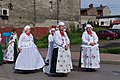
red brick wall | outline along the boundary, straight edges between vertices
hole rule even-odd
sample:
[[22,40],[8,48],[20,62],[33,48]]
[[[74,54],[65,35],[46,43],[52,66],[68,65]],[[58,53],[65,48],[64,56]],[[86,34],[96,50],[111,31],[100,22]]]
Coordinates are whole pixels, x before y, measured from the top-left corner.
[[[49,28],[43,27],[34,27],[36,28],[31,28],[31,32],[33,35],[33,37],[37,39],[47,35],[49,31]],[[12,28],[8,27],[9,28],[0,28],[0,32],[2,35],[2,32],[10,32]],[[16,28],[16,31],[18,36],[18,38],[23,31],[23,28]],[[5,38],[6,37],[2,36],[2,44],[5,43]]]

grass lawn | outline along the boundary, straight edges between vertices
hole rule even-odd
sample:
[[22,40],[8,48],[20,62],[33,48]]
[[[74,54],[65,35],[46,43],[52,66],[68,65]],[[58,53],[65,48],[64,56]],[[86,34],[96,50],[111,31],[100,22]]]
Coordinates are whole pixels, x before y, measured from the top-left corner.
[[[80,31],[72,32],[67,32],[68,36],[70,39],[71,45],[73,45],[80,44],[82,40],[81,41],[82,33],[83,33],[81,29]],[[35,39],[35,43],[38,47],[39,48],[47,48],[48,42],[48,35],[40,39]],[[104,30],[106,28],[94,28],[94,31]]]
[[[74,45],[81,44],[82,39],[81,41],[82,33],[84,32],[80,31],[78,32],[67,32],[68,36],[70,39],[71,45]],[[48,46],[48,35],[40,39],[35,39],[35,44],[36,44],[38,48],[47,48]],[[100,51],[102,53],[108,53],[119,54],[120,52],[120,47],[114,47],[110,48],[101,48]],[[95,33],[96,32],[100,30],[105,30],[105,28],[94,28]]]
[[38,48],[47,48],[48,44],[48,35],[46,36],[42,37],[44,38],[38,39],[33,39],[35,40],[35,44],[36,44]]
[[[81,42],[81,40],[82,32],[69,32],[67,33],[69,38],[70,38],[71,45],[80,44]],[[48,44],[48,35],[40,39],[35,39],[35,44],[36,44],[38,48],[47,48]]]

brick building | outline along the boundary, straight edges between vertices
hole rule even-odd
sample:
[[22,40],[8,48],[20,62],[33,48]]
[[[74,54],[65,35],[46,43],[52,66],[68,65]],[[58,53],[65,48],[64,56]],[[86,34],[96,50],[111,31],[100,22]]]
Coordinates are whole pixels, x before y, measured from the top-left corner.
[[[57,0],[0,0],[0,27],[9,26],[7,27],[12,26],[19,27],[25,24],[32,24],[39,23],[43,23],[47,20],[56,20],[57,14]],[[80,8],[80,0],[58,0],[59,2],[59,18],[60,20],[71,21],[77,21],[79,20]]]
[[109,8],[107,7],[109,6],[104,6],[100,5],[99,7],[94,7],[92,3],[91,5],[90,3],[89,8],[81,8],[81,16],[98,16],[96,17],[101,16],[109,16],[111,12]]
[[92,3],[91,5],[90,3],[89,8],[81,8],[81,13],[80,11],[81,15],[81,24],[84,24],[88,22],[88,20],[92,21],[94,23],[92,24],[98,23],[97,17],[110,16],[111,11],[110,10],[108,7],[109,6],[104,6],[100,5],[99,7],[94,7]]

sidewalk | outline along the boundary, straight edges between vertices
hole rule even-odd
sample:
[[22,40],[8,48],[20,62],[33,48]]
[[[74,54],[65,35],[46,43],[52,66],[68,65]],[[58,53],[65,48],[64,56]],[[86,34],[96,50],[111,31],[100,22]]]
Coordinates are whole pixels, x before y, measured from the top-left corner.
[[[118,54],[114,54],[104,53],[100,53],[101,63],[112,64],[119,64],[120,66],[120,55]],[[78,62],[79,60],[80,52],[78,50],[77,52],[73,51],[71,52],[72,56],[72,60],[75,62]],[[39,49],[40,52],[43,57],[45,58],[47,51],[46,47],[45,49],[41,48],[43,49]]]

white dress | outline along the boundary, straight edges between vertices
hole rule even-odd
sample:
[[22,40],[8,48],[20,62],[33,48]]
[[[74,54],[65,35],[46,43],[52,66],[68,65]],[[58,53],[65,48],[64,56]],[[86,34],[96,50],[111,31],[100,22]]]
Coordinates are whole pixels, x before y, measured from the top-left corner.
[[71,71],[72,68],[73,70],[71,55],[70,49],[68,47],[68,50],[65,50],[64,46],[67,45],[71,44],[70,43],[70,41],[68,37],[66,32],[64,32],[64,35],[66,36],[61,36],[61,35],[59,30],[55,32],[54,37],[54,48],[58,47],[58,53],[56,67],[56,73],[67,73]]
[[45,61],[48,65],[44,66],[43,71],[44,73],[48,73],[49,75],[51,66],[50,63],[51,65],[51,60],[53,47],[53,38],[52,34],[49,34],[48,39],[48,50]]
[[[93,30],[92,32],[92,36],[88,35],[87,31],[85,31],[82,36],[82,42],[81,57],[81,67],[84,68],[100,68],[100,61],[99,50],[98,45],[99,47],[98,42],[98,38],[95,32]],[[93,46],[90,45],[89,46],[90,42],[94,42],[97,44]]]
[[4,59],[6,61],[14,61],[14,44],[17,38],[17,37],[16,33],[15,35],[11,35],[11,37],[9,38],[11,38],[8,44],[9,44],[5,52],[3,60]]
[[34,43],[33,37],[31,33],[29,37],[26,33],[22,33],[19,39],[18,45],[19,46],[17,47],[22,49],[18,56],[18,57],[15,64],[15,69],[22,70],[34,70],[42,68],[45,64],[44,65],[44,61],[37,48],[35,44]]

